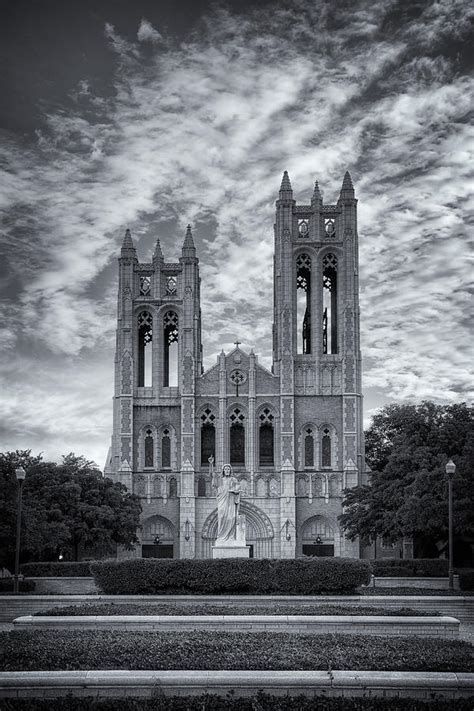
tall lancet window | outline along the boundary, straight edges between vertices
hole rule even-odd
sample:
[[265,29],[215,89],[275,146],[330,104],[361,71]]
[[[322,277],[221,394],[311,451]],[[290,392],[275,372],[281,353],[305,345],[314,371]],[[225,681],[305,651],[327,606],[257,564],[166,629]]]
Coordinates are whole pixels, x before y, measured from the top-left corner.
[[206,409],[201,416],[201,466],[207,467],[209,464],[209,459],[211,456],[215,458],[215,416],[209,408]]
[[330,253],[323,257],[323,354],[334,354],[338,352],[337,333],[338,328],[337,319],[337,258],[334,254]]
[[163,383],[164,387],[178,387],[178,317],[176,313],[172,311],[165,312],[163,323],[164,329],[164,378]]
[[245,465],[245,439],[244,416],[240,408],[236,407],[233,411],[230,417],[230,462],[232,465],[243,466]]
[[152,468],[154,465],[154,444],[153,433],[151,429],[147,429],[145,433],[144,446],[144,454],[145,452],[144,464],[146,468]]
[[148,311],[143,311],[138,316],[138,387],[150,387],[152,384],[152,316]]
[[268,408],[265,408],[259,416],[260,421],[259,434],[259,466],[274,466],[274,427],[273,429],[274,416]]
[[329,429],[324,429],[322,434],[321,449],[322,454],[321,457],[321,463],[322,467],[332,467],[331,439],[331,435]]
[[296,261],[296,285],[297,315],[297,353],[307,354],[311,354],[311,258],[305,254],[300,254]]

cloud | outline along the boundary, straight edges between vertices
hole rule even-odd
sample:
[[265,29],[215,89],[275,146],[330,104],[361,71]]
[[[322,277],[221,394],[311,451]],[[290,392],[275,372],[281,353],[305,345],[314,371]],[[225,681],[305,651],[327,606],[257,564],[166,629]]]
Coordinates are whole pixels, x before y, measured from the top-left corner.
[[[271,355],[273,212],[283,168],[289,170],[297,200],[308,203],[314,179],[318,178],[326,202],[335,203],[345,169],[350,168],[359,201],[361,317],[365,385],[395,400],[428,398],[448,402],[470,397],[468,309],[469,264],[465,258],[469,201],[472,197],[472,145],[467,118],[472,81],[463,73],[449,43],[465,41],[470,11],[466,3],[426,3],[399,17],[394,2],[342,4],[302,1],[254,8],[238,15],[219,7],[202,18],[200,26],[181,43],[165,42],[147,20],[141,20],[136,43],[120,36],[109,22],[104,33],[117,60],[113,99],[93,93],[94,82],[85,79],[71,90],[74,108],[48,108],[47,126],[33,146],[24,146],[19,138],[6,136],[6,170],[0,175],[4,216],[3,249],[11,258],[12,278],[20,295],[4,301],[5,345],[17,345],[18,325],[31,348],[41,348],[44,373],[66,393],[89,405],[62,374],[71,372],[71,363],[93,358],[111,373],[115,301],[115,262],[124,228],[131,227],[142,260],[149,259],[154,239],[160,235],[166,260],[177,259],[187,222],[192,221],[201,264],[205,363],[210,366],[224,343],[229,346],[237,335],[268,367]],[[110,422],[110,400],[96,387],[96,405],[103,418]],[[7,410],[20,397],[9,387]],[[67,422],[72,429],[79,411],[68,410]],[[50,422],[51,438],[58,424]],[[3,381],[16,378],[9,370]]]
[[144,17],[141,21],[137,34],[137,38],[139,42],[150,42],[154,44],[159,43],[162,39],[161,35]]

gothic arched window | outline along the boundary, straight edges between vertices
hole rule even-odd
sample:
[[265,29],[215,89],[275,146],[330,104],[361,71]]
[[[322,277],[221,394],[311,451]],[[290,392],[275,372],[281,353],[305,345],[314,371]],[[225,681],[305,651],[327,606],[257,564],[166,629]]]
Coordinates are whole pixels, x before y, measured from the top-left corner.
[[138,316],[138,380],[137,385],[140,387],[148,387],[152,385],[152,316],[148,311],[143,311]]
[[330,253],[324,256],[323,261],[323,354],[334,354],[338,352],[337,333],[338,328],[337,319],[337,273],[338,263],[337,258],[334,254]]
[[177,481],[175,477],[171,477],[169,480],[169,498],[173,498],[177,497]]
[[171,468],[171,444],[170,431],[164,428],[161,440],[161,464],[163,469],[167,469]]
[[321,463],[322,467],[331,467],[332,465],[331,439],[331,434],[328,428],[325,428],[323,431],[321,443]]
[[297,353],[311,354],[311,258],[306,254],[301,254],[297,257],[296,264],[296,282],[297,324]]
[[304,435],[304,467],[314,467],[314,437],[313,432],[310,428],[306,428]]
[[213,456],[215,460],[215,417],[210,408],[206,408],[201,417],[201,466],[207,466],[209,462],[209,458]]
[[147,468],[152,468],[154,465],[154,445],[153,432],[150,428],[145,431],[144,446],[144,466]]
[[206,481],[205,477],[202,476],[198,478],[198,480],[197,493],[198,497],[205,497],[206,495]]
[[244,416],[240,408],[236,407],[230,416],[230,462],[232,465],[243,466],[245,465],[245,439]]
[[178,316],[174,311],[169,311],[165,313],[163,320],[164,353],[163,364],[164,368],[163,373],[164,378],[163,383],[164,387],[178,387],[178,338],[179,334],[178,327]]
[[259,416],[260,423],[259,432],[259,466],[274,466],[274,427],[273,429],[274,416],[268,408],[265,408]]

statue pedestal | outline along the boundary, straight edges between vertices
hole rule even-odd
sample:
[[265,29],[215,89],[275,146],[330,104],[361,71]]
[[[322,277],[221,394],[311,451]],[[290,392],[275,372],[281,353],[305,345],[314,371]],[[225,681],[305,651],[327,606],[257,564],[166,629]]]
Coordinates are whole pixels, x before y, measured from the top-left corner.
[[221,542],[217,541],[212,547],[212,559],[237,558],[249,558],[250,550],[250,546],[248,546],[243,542],[236,540],[237,541],[225,542]]

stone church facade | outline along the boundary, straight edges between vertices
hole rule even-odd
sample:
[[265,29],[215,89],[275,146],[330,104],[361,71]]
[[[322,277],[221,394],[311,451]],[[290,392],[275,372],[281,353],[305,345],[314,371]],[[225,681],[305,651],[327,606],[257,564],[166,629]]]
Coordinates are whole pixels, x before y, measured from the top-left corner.
[[360,483],[364,476],[364,449],[362,420],[361,360],[359,334],[357,202],[350,176],[347,172],[336,204],[324,204],[317,183],[310,204],[296,204],[288,174],[284,173],[276,206],[274,241],[273,365],[270,371],[261,365],[253,351],[245,352],[237,341],[232,353],[221,352],[212,368],[203,370],[202,359],[199,262],[189,226],[178,262],[165,262],[158,240],[151,263],[139,263],[129,230],[125,235],[119,260],[119,277],[113,433],[105,473],[141,497],[143,511],[136,556],[209,558],[217,527],[215,492],[211,490],[209,457],[213,457],[217,470],[230,461],[243,490],[241,509],[247,520],[247,540],[253,557],[293,558],[302,554],[359,557],[359,544],[345,540],[338,525],[343,489]]

